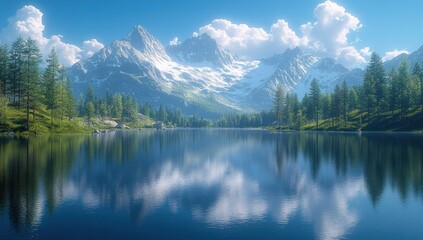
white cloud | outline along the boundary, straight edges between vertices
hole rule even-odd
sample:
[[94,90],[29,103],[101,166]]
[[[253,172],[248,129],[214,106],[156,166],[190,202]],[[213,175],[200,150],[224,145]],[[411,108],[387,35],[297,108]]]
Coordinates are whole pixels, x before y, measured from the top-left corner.
[[405,50],[400,50],[394,49],[396,50],[386,52],[384,56],[382,57],[382,61],[387,61],[392,59],[404,53],[407,54],[409,54],[409,52]]
[[270,32],[273,44],[269,44],[274,46],[273,47],[272,49],[277,49],[279,53],[280,52],[284,51],[288,48],[294,48],[300,46],[304,47],[307,46],[308,40],[306,37],[301,37],[303,38],[298,37],[296,33],[290,28],[288,22],[282,19],[279,19],[278,21],[271,26],[271,30]]
[[336,57],[337,61],[342,63],[346,66],[349,67],[353,67],[366,62],[365,58],[361,55],[361,53],[351,46],[346,46],[348,47],[341,47],[336,50]]
[[263,51],[263,45],[270,40],[270,36],[264,29],[251,27],[245,24],[235,24],[228,20],[224,19],[215,19],[209,24],[200,28],[198,32],[192,35],[196,35],[206,33],[216,40],[221,46],[234,52],[238,54],[242,57],[253,58],[258,56],[260,57],[262,56],[261,51]]
[[81,54],[83,58],[88,58],[95,54],[98,51],[104,47],[104,44],[103,44],[97,41],[99,40],[94,39],[90,39],[83,42],[83,50]]
[[372,53],[372,52],[369,47],[365,47],[364,49],[363,47],[360,51],[361,55],[366,57],[370,57]]
[[170,46],[178,45],[180,43],[178,37],[174,37],[169,43]]
[[27,5],[22,8],[17,10],[16,14],[8,19],[8,25],[0,31],[0,38],[1,42],[10,44],[20,36],[24,38],[32,38],[37,42],[44,57],[48,56],[50,50],[54,47],[58,53],[61,63],[66,66],[70,66],[85,57],[91,56],[94,52],[104,46],[95,39],[84,41],[83,48],[62,41],[63,36],[59,35],[53,35],[47,38],[44,34],[45,27],[42,20],[43,14],[39,9],[31,5]]
[[222,46],[232,51],[245,58],[259,58],[268,57],[273,54],[283,52],[288,48],[301,47],[314,53],[322,57],[330,57],[334,58],[348,67],[358,66],[366,62],[365,57],[368,57],[369,47],[358,50],[355,48],[354,44],[349,41],[348,37],[351,32],[358,31],[362,26],[358,18],[354,16],[343,7],[333,2],[328,0],[316,6],[314,10],[315,21],[306,23],[300,26],[300,35],[293,30],[289,25],[287,21],[280,19],[272,25],[268,32],[261,28],[252,27],[245,24],[237,24],[225,19],[215,19],[209,24],[199,28],[199,30],[192,35],[207,33],[213,38]]

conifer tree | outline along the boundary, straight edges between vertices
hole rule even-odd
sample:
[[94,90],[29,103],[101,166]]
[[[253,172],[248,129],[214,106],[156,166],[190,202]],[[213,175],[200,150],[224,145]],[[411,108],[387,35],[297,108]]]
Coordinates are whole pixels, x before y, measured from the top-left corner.
[[358,108],[358,101],[359,101],[357,92],[355,88],[351,88],[349,91],[348,102],[348,110],[351,111],[352,111]]
[[9,125],[8,120],[8,105],[6,96],[1,93],[3,92],[0,92],[0,132],[1,130],[5,130],[7,129]]
[[75,117],[76,113],[76,105],[74,96],[72,88],[71,80],[67,77],[66,70],[63,66],[61,73],[61,75],[64,82],[65,80],[65,85],[67,98],[66,105],[66,114],[69,120],[73,119]]
[[345,126],[347,121],[348,105],[348,88],[345,80],[344,80],[342,85],[341,92],[341,106],[344,123],[344,127]]
[[25,48],[25,41],[22,37],[18,37],[12,44],[10,51],[9,69],[10,73],[9,85],[11,94],[12,95],[13,103],[17,104],[20,108],[21,98],[23,77],[24,59],[24,54],[23,52]]
[[160,121],[165,122],[167,121],[167,111],[165,109],[162,105],[160,105],[159,110],[159,116],[158,116]]
[[366,104],[368,115],[368,121],[371,118],[373,113],[377,112],[378,116],[386,107],[387,92],[384,67],[381,58],[373,51],[369,64],[366,69],[364,76],[364,81],[363,85]]
[[0,94],[1,92],[3,96],[7,96],[7,89],[9,77],[9,56],[8,49],[6,45],[0,45]]
[[26,129],[30,131],[30,120],[29,118],[30,112],[31,109],[35,119],[35,108],[39,105],[39,101],[41,97],[40,75],[39,70],[42,57],[40,50],[35,40],[29,39],[25,40],[24,57],[24,61],[23,78],[24,80],[22,84],[22,97],[25,101],[26,115]]
[[53,48],[50,53],[47,59],[47,66],[44,73],[44,90],[45,102],[47,107],[50,111],[51,125],[53,125],[57,103],[56,105],[58,94],[57,92],[58,88],[57,86],[59,77],[59,72],[61,65],[59,61],[58,56],[54,48]]
[[397,95],[399,96],[400,118],[402,118],[408,109],[410,103],[409,86],[410,75],[409,72],[409,66],[408,62],[404,60],[400,64],[398,70],[398,74],[397,78],[398,84],[398,91]]
[[332,115],[335,121],[336,125],[340,124],[339,123],[339,118],[341,114],[342,98],[342,93],[341,89],[338,84],[336,84],[332,98]]
[[281,124],[283,119],[283,115],[285,104],[285,95],[282,86],[278,83],[276,87],[276,90],[273,101],[273,107],[276,118],[278,128]]
[[122,117],[123,106],[122,103],[122,96],[120,94],[116,94],[113,96],[112,111],[112,115],[113,117],[121,119]]
[[420,105],[422,113],[423,111],[423,71],[420,66],[419,63],[416,63],[413,68],[413,75],[417,77],[419,81],[419,83],[418,85],[420,86],[419,93],[420,93],[418,97],[418,104]]
[[316,79],[313,79],[311,83],[310,92],[309,94],[311,99],[311,102],[313,117],[316,122],[316,127],[318,130],[319,126],[319,118],[321,107],[321,92],[320,87]]
[[392,68],[388,76],[389,86],[389,108],[391,112],[391,115],[394,115],[395,111],[396,109],[397,111],[399,105],[398,87],[398,82],[397,71],[393,68]]
[[92,123],[92,119],[94,116],[95,111],[94,106],[95,105],[91,102],[87,102],[87,104],[85,106],[84,110],[86,118],[87,118],[88,124],[91,124]]

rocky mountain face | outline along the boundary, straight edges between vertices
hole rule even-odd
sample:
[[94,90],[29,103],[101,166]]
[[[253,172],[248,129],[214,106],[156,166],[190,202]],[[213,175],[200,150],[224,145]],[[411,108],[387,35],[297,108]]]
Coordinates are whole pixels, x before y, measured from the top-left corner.
[[269,58],[250,61],[243,60],[229,51],[222,48],[209,36],[204,34],[187,40],[177,45],[165,47],[141,26],[136,26],[128,36],[120,40],[115,41],[105,47],[88,59],[78,62],[69,69],[69,74],[74,83],[75,94],[85,93],[87,86],[91,85],[96,93],[103,97],[107,91],[113,93],[118,92],[131,95],[141,102],[147,101],[156,106],[163,105],[180,109],[186,114],[195,114],[207,117],[215,117],[221,114],[239,112],[251,112],[270,109],[272,105],[272,95],[277,84],[282,85],[285,90],[297,92],[300,97],[308,91],[311,80],[315,78],[320,82],[323,92],[332,90],[336,83],[340,84],[345,79],[349,85],[359,84],[362,80],[363,71],[359,69],[350,70],[331,59],[320,59],[297,48],[287,50],[281,54],[277,54]]
[[239,60],[234,54],[220,47],[210,36],[206,34],[199,35],[201,36],[191,38],[180,44],[176,45],[168,46],[167,49],[168,54],[176,61],[182,64],[190,65],[195,66],[205,66],[217,68],[223,68],[228,65],[230,65]]
[[390,60],[385,62],[384,64],[386,72],[388,73],[390,72],[392,68],[398,69],[399,64],[400,66],[401,61],[406,60],[409,62],[410,68],[411,70],[415,64],[419,63],[422,68],[423,64],[423,47],[422,45],[419,49],[409,54],[404,53],[399,55],[396,57]]

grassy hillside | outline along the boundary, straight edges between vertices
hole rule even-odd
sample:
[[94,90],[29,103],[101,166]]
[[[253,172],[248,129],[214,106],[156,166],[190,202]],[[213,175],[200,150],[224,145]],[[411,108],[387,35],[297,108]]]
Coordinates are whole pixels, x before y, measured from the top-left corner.
[[12,131],[17,134],[81,134],[90,133],[96,129],[110,129],[114,127],[105,123],[104,120],[116,121],[119,124],[124,124],[132,128],[152,127],[154,121],[148,117],[141,115],[139,116],[137,121],[133,122],[128,122],[117,119],[109,118],[107,119],[93,118],[90,124],[88,124],[86,119],[81,117],[77,117],[70,120],[65,118],[61,121],[58,119],[51,119],[49,111],[42,107],[36,111],[34,120],[32,113],[30,115],[30,131],[28,132],[26,128],[26,113],[24,109],[18,109],[11,106],[8,110],[8,117],[7,126],[1,127],[0,132],[4,134],[10,131]]
[[338,123],[332,124],[332,122],[337,122],[332,119],[326,119],[319,121],[319,127],[317,130],[315,122],[308,123],[301,128],[301,130],[311,130],[334,131],[355,131],[359,129],[363,131],[423,131],[423,114],[420,109],[416,109],[408,112],[403,116],[401,117],[399,112],[394,112],[396,113],[388,112],[384,113],[379,116],[373,116],[369,121],[368,118],[367,113],[359,114],[361,113],[357,110],[350,112],[347,116],[347,121],[345,124],[342,117],[340,118]]

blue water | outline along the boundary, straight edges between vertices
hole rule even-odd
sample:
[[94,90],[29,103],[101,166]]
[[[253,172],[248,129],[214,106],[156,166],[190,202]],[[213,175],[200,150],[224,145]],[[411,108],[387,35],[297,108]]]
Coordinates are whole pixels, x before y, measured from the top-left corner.
[[41,136],[25,138],[0,138],[0,239],[423,239],[423,135],[414,134],[370,133],[272,133],[260,130],[218,129],[175,129],[165,131],[147,130],[125,131],[89,136]]

